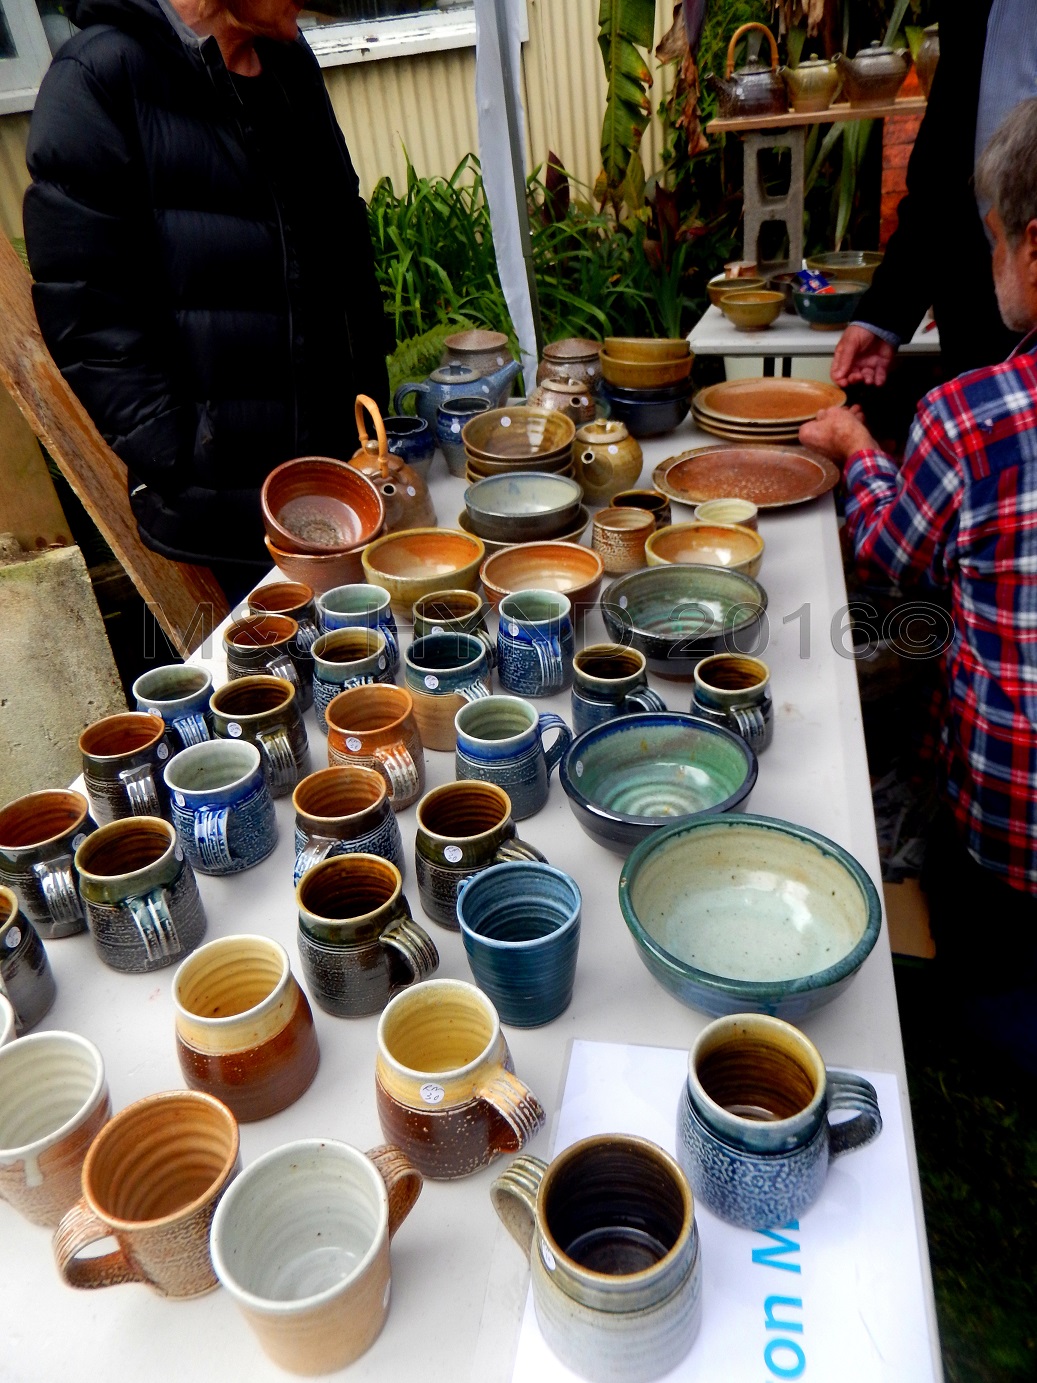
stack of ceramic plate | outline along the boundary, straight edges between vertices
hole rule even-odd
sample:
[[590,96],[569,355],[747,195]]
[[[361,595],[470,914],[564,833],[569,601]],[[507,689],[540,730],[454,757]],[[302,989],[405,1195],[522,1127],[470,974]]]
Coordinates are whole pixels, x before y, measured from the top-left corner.
[[574,474],[572,447],[576,429],[571,419],[560,411],[517,405],[488,411],[471,418],[463,427],[462,436],[466,457],[466,478],[472,483],[491,476],[532,471],[570,476]]
[[694,397],[692,407],[694,423],[701,429],[728,441],[771,444],[797,442],[800,425],[814,418],[820,409],[844,404],[846,396],[840,388],[820,381],[771,377],[727,381],[699,390]]

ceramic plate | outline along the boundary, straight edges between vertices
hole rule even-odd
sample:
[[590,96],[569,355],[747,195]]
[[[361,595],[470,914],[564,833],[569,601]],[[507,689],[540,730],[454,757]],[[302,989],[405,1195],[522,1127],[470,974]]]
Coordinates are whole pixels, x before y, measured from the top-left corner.
[[710,416],[718,421],[739,424],[798,424],[812,419],[820,409],[845,404],[846,394],[834,385],[815,380],[761,377],[757,378],[725,381],[698,391],[692,402],[698,413]]
[[798,445],[798,427],[769,429],[745,428],[719,424],[712,420],[697,414],[693,416],[694,425],[705,432],[731,442],[744,442],[752,444],[787,444]]
[[663,462],[653,472],[653,485],[669,497],[690,505],[716,498],[733,497],[750,500],[760,508],[776,508],[806,502],[827,493],[838,481],[840,472],[834,464],[818,454],[795,448],[731,445],[696,449]]

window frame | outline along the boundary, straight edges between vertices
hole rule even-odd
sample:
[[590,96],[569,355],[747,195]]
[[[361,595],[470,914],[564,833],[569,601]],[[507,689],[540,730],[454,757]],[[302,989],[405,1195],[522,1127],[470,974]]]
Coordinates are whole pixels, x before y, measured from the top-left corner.
[[18,56],[11,58],[0,58],[0,116],[32,110],[39,84],[51,61],[51,52],[39,13],[33,0],[0,0],[5,18]]

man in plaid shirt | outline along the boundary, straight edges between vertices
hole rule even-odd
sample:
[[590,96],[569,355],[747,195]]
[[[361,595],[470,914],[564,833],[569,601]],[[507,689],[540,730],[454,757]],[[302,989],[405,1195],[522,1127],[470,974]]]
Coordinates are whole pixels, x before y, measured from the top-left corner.
[[[968,990],[986,995],[989,1012],[976,1015],[991,1036],[1007,1042],[1037,1071],[1037,463],[1037,99],[1018,105],[993,136],[976,168],[977,189],[992,204],[986,220],[992,236],[994,277],[1001,316],[1009,328],[1030,333],[1005,362],[966,373],[929,393],[919,405],[901,466],[881,451],[855,409],[828,409],[800,430],[800,439],[846,465],[847,525],[861,573],[899,586],[923,582],[949,593],[953,633],[946,651],[945,714],[940,736],[947,816],[937,827],[927,868],[933,922],[943,959]],[[982,975],[984,954],[991,958],[990,974]]]

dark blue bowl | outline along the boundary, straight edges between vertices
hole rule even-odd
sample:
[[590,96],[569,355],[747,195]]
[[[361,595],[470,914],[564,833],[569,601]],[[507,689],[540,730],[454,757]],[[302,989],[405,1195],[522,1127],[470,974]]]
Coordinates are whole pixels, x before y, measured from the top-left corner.
[[640,438],[665,434],[675,430],[686,417],[690,408],[690,395],[686,384],[682,385],[682,392],[672,397],[658,399],[647,396],[660,391],[618,391],[612,386],[603,383],[598,392],[607,405],[610,417],[625,424],[631,435]]

